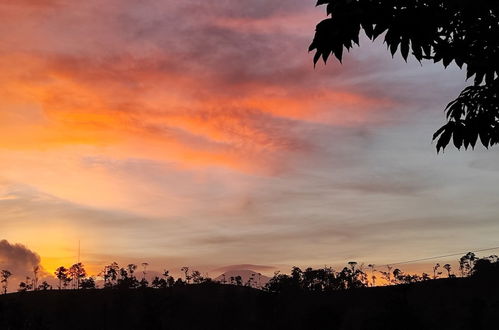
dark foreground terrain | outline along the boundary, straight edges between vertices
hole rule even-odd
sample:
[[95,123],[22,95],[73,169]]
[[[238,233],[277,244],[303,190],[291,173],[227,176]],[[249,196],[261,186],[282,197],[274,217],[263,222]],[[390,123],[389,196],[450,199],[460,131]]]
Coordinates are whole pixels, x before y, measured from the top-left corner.
[[428,281],[409,285],[338,291],[327,293],[289,293],[273,294],[249,288],[215,284],[193,285],[162,290],[157,289],[64,291],[44,291],[8,294],[0,297],[0,330],[41,329],[246,329],[398,329],[499,329],[499,278],[484,279],[466,278]]

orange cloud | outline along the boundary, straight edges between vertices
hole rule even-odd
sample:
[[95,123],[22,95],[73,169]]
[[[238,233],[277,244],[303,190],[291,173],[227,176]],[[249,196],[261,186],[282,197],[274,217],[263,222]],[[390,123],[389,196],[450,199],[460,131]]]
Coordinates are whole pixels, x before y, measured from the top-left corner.
[[[306,150],[309,142],[294,135],[292,129],[308,123],[318,123],[332,125],[354,125],[372,120],[369,113],[373,109],[390,106],[390,102],[349,91],[331,91],[325,88],[312,90],[298,86],[288,89],[264,82],[240,83],[229,87],[220,81],[210,81],[213,73],[204,78],[195,71],[179,71],[168,55],[142,59],[127,56],[103,58],[98,60],[70,57],[45,57],[26,54],[0,56],[0,68],[5,73],[0,82],[2,89],[2,106],[9,109],[22,108],[26,115],[12,114],[11,110],[2,113],[4,127],[9,137],[0,142],[5,148],[50,148],[66,145],[119,145],[149,157],[174,160],[187,165],[220,165],[246,170],[268,165],[266,157],[269,153],[284,153],[296,150]],[[230,94],[225,91],[226,87],[231,89]]]

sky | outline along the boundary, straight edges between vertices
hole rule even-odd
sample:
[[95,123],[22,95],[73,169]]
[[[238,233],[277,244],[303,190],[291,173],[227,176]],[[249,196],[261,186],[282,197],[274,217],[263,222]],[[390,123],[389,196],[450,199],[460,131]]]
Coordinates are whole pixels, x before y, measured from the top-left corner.
[[449,68],[391,56],[381,41],[373,43],[365,39],[339,62],[312,64],[313,54],[307,52],[316,24],[325,17],[325,9],[308,0],[222,0],[209,2],[197,0],[91,0],[78,2],[67,0],[20,0],[0,2],[0,240],[0,267],[12,267],[20,275],[39,261],[49,275],[57,266],[75,263],[80,240],[82,261],[92,273],[115,260],[123,264],[148,262],[154,270],[170,269],[175,274],[185,265],[209,272],[245,267],[268,274],[295,266],[343,265],[349,261],[384,264],[499,245],[498,200],[499,165],[497,150],[456,151],[450,147],[438,155],[430,137],[445,121],[444,108],[467,84],[464,74],[453,64]]

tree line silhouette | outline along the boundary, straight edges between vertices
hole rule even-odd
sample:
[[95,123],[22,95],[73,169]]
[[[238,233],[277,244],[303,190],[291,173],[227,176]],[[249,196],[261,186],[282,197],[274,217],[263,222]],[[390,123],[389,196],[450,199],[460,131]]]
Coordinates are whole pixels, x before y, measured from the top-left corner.
[[[277,270],[274,275],[264,286],[260,286],[255,277],[258,273],[253,274],[245,282],[241,276],[232,276],[227,280],[224,273],[221,280],[214,280],[207,276],[202,276],[201,272],[184,267],[180,269],[184,276],[175,279],[166,268],[160,276],[155,276],[150,282],[146,279],[148,263],[141,263],[142,270],[137,272],[138,266],[134,264],[129,264],[122,268],[116,262],[106,265],[96,277],[88,275],[83,264],[79,262],[68,268],[61,266],[53,273],[58,281],[57,290],[79,290],[98,289],[97,276],[103,280],[103,289],[142,289],[147,288],[164,289],[194,284],[216,283],[257,288],[272,293],[299,291],[324,292],[329,291],[371,287],[383,285],[401,285],[445,278],[468,277],[489,277],[499,274],[499,258],[496,254],[482,258],[477,257],[474,252],[468,252],[459,259],[458,274],[454,273],[451,265],[447,263],[442,266],[438,263],[433,266],[431,273],[413,274],[406,273],[399,269],[389,265],[381,266],[385,269],[379,269],[373,264],[359,264],[353,261],[339,271],[335,271],[332,267],[327,267],[315,269],[310,267],[303,270],[298,267],[292,267],[290,274],[284,274]],[[46,281],[38,284],[40,267],[35,265],[32,277],[28,276],[18,284],[18,292],[46,290],[52,290],[53,286]],[[5,295],[8,291],[9,280],[14,274],[8,270],[0,270],[0,277],[1,290]]]
[[[303,270],[297,267],[293,267],[290,275],[284,274],[277,272],[275,274],[266,285],[265,290],[276,293],[290,291],[317,291],[321,292],[328,291],[372,287],[378,284],[385,285],[395,285],[408,284],[432,280],[436,280],[443,277],[456,279],[457,275],[453,273],[451,264],[447,264],[441,265],[437,262],[432,268],[432,274],[422,273],[421,275],[405,273],[401,269],[393,267],[389,265],[383,266],[387,270],[376,269],[376,266],[372,264],[366,265],[355,262],[349,262],[347,266],[340,271],[336,272],[330,267],[326,267],[319,269],[308,268]],[[482,276],[486,276],[499,273],[499,267],[498,256],[494,255],[483,258],[478,258],[474,253],[470,252],[459,258],[459,277]]]

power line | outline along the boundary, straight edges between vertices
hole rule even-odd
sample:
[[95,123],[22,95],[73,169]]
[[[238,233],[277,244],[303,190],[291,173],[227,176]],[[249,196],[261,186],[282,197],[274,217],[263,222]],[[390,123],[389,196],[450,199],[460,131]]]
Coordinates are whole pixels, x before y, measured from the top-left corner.
[[383,266],[390,266],[403,264],[414,263],[418,262],[423,261],[438,259],[456,256],[460,256],[464,255],[469,252],[475,253],[476,252],[481,252],[495,250],[499,250],[499,246],[494,247],[481,249],[478,249],[470,251],[463,252],[437,256],[423,258],[393,263],[387,264]]

